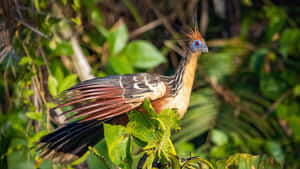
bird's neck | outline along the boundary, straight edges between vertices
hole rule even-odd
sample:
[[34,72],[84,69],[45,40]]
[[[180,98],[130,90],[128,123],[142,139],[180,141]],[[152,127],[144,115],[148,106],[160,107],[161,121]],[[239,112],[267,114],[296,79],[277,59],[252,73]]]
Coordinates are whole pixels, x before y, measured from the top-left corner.
[[196,69],[197,67],[197,63],[199,55],[199,53],[189,53],[187,56],[182,59],[174,75],[175,80],[175,84],[174,92],[177,94],[182,88],[191,89],[188,91],[190,94],[193,85],[195,74]]

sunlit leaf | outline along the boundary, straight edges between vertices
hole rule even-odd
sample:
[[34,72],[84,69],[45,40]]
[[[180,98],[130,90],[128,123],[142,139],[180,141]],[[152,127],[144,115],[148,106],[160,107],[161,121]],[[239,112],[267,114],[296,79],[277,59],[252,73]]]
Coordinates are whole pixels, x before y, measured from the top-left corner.
[[224,132],[220,130],[214,129],[211,134],[212,136],[211,135],[212,142],[219,146],[228,143],[228,137]]
[[54,75],[56,80],[57,78],[58,83],[62,83],[64,79],[64,75],[63,71],[60,66],[56,66],[55,68],[55,72]]
[[55,55],[60,56],[69,56],[73,54],[73,49],[70,43],[66,41],[64,41],[60,43],[56,43],[56,47],[54,51]]
[[128,34],[126,26],[123,24],[120,26],[115,30],[109,33],[108,37],[107,38],[110,54],[111,56],[115,55],[121,51],[125,46],[128,39]]
[[123,55],[124,55],[129,58],[130,62],[137,68],[144,68],[142,69],[152,68],[157,66],[160,64],[165,62],[166,60],[162,54],[161,54],[157,48],[156,48],[150,43],[146,41],[142,41],[140,40],[138,41],[134,41],[128,44]]
[[75,83],[77,79],[77,75],[73,74],[69,75],[65,78],[64,79],[59,85],[58,91],[59,93],[73,86]]
[[39,112],[27,112],[26,115],[27,117],[34,120],[41,121],[42,119],[42,114]]
[[50,75],[48,78],[48,87],[50,92],[52,96],[56,96],[58,93],[57,94],[58,89],[57,91],[58,84],[57,80],[52,76]]
[[80,16],[75,17],[77,18],[73,18],[71,19],[75,24],[80,25],[81,25],[82,21],[81,23],[81,19]]
[[300,96],[300,84],[299,84],[295,86],[294,89],[294,93],[296,96]]
[[114,72],[118,74],[127,74],[134,73],[134,70],[131,63],[130,63],[126,57],[122,56],[111,56],[110,55],[109,60]]
[[126,164],[126,163],[130,157],[128,157],[128,155],[127,148],[129,143],[130,145],[128,134],[129,134],[126,128],[122,126],[118,125],[116,125],[104,124],[104,130],[105,140],[107,144],[108,149],[108,153],[110,158],[116,165],[125,167],[126,166],[131,164]]
[[23,66],[27,64],[31,63],[32,60],[28,57],[22,57],[21,61],[19,63],[20,66]]
[[72,6],[75,11],[78,11],[80,8],[80,1],[78,0],[73,0],[73,2]]
[[153,121],[150,117],[143,113],[141,112],[135,111],[131,113],[129,113],[129,117],[130,121],[128,125],[128,127],[132,127],[131,132],[132,135],[137,138],[147,143],[148,142],[154,142],[155,140],[155,134],[156,136],[155,129],[157,126],[156,127],[153,123],[152,125]]
[[195,148],[194,144],[193,144],[189,142],[180,142],[177,144],[175,144],[175,147],[178,155],[182,157],[187,157],[191,155],[189,154],[195,150]]

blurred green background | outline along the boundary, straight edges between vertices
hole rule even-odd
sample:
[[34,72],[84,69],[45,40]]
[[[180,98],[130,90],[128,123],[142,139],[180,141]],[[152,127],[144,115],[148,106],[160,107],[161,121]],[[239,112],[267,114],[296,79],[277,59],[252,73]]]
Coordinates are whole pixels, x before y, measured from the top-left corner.
[[[186,37],[183,33],[189,31],[197,24],[209,48],[209,53],[200,57],[189,110],[181,122],[182,129],[171,136],[180,157],[189,157],[191,153],[212,161],[225,158],[236,153],[266,154],[288,169],[300,169],[300,27],[300,3],[296,1],[268,0],[147,0],[143,1],[133,0],[6,0],[0,2],[0,164],[0,169],[39,168],[60,168],[49,161],[41,162],[37,153],[29,148],[40,136],[60,125],[61,119],[54,119],[50,123],[49,109],[54,106],[53,97],[81,80],[109,75],[144,72],[153,72],[169,75],[174,72],[184,50]],[[88,161],[83,168],[100,168],[99,159],[89,155]],[[100,152],[106,151],[99,148]]]

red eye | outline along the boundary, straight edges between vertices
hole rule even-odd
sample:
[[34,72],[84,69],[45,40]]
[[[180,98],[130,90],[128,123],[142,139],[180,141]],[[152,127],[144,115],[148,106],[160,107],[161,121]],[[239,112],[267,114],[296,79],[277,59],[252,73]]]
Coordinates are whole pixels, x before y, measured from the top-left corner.
[[195,45],[198,46],[199,46],[199,42],[197,41],[195,41]]

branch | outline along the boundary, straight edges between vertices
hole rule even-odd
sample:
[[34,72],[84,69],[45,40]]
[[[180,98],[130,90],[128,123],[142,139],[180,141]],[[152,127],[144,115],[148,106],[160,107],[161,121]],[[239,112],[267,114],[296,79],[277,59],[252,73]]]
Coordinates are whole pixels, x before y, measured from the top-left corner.
[[84,54],[83,53],[78,41],[79,40],[75,37],[72,37],[71,40],[72,46],[74,51],[74,55],[72,55],[72,59],[74,66],[74,68],[80,79],[82,81],[94,78],[93,74],[92,76],[91,73],[91,67],[87,61],[87,60]]

